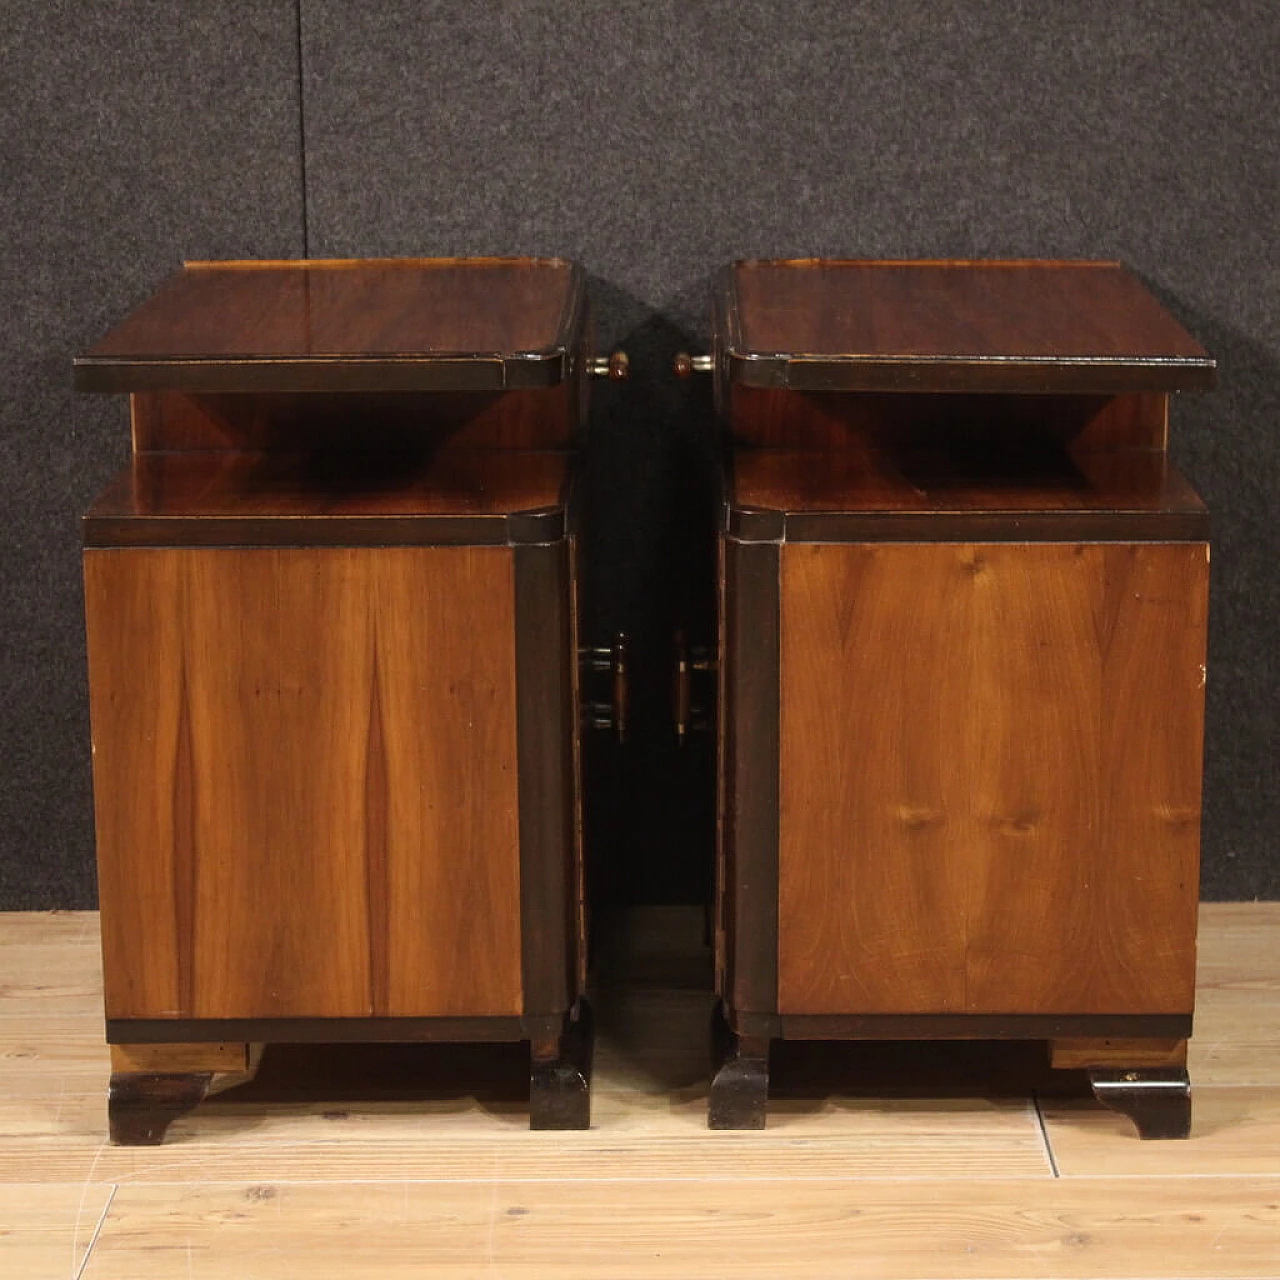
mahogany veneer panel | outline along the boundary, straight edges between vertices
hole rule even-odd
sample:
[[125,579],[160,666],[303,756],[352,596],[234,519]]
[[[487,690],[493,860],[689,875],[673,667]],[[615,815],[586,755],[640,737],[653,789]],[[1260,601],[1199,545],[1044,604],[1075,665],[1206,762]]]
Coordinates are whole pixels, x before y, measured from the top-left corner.
[[81,390],[187,389],[236,391],[446,389],[548,385],[565,380],[580,318],[581,268],[558,259],[391,259],[188,264],[75,363]]
[[1187,1013],[1193,1008],[1207,568],[1204,544],[992,544],[786,545],[781,548],[781,738],[778,987],[780,1013],[791,1014],[896,1013]]
[[1165,391],[1212,386],[1215,362],[1120,263],[1107,262],[893,262],[800,260],[737,263],[725,279],[725,346],[730,378],[744,384],[808,390],[1016,391],[1020,390]]
[[85,573],[107,1016],[111,1018],[200,1018],[517,1015],[522,1011],[512,551],[506,548],[307,549],[303,550],[88,550]]

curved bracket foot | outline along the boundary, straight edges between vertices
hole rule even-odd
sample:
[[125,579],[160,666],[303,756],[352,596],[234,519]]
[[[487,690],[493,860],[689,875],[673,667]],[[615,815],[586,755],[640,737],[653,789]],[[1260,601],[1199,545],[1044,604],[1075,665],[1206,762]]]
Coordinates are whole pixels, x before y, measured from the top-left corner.
[[1100,1103],[1130,1118],[1134,1123],[1142,1139],[1184,1139],[1189,1136],[1191,1125],[1191,1094],[1189,1078],[1185,1069],[1157,1069],[1113,1070],[1091,1069],[1088,1074],[1094,1095]]
[[116,1073],[111,1076],[108,1098],[109,1133],[111,1142],[118,1145],[161,1145],[172,1123],[195,1108],[207,1095],[213,1080],[213,1073]]

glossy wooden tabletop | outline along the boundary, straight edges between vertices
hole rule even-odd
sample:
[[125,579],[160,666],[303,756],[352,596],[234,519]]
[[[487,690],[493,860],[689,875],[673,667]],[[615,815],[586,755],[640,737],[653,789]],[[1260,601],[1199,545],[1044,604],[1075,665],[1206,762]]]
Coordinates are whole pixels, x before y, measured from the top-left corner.
[[1113,262],[905,262],[812,260],[735,263],[720,279],[718,304],[730,377],[739,384],[812,390],[1161,391],[1210,386],[1215,362],[1131,273]]
[[75,363],[81,390],[183,389],[236,391],[362,389],[399,390],[489,389],[551,385],[566,377],[569,352],[580,333],[583,308],[581,269],[559,259],[391,259],[188,264]]

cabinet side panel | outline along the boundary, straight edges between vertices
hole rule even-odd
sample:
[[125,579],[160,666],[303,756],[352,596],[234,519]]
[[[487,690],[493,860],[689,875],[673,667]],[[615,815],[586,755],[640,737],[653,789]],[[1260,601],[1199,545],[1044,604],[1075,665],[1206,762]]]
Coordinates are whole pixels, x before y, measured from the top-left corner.
[[973,737],[971,664],[953,646],[964,643],[973,601],[951,558],[925,546],[788,544],[782,548],[781,663],[781,795],[779,893],[779,1003],[782,1014],[956,1012],[964,1010],[965,864],[950,851],[966,840],[970,823],[962,762]]
[[396,1016],[513,1016],[522,1013],[513,553],[509,547],[399,549],[374,551],[376,698],[370,700],[368,768],[375,771],[380,737],[386,793],[385,847],[370,852],[370,886],[380,883],[379,857],[385,865],[386,972],[375,977],[375,1013]]

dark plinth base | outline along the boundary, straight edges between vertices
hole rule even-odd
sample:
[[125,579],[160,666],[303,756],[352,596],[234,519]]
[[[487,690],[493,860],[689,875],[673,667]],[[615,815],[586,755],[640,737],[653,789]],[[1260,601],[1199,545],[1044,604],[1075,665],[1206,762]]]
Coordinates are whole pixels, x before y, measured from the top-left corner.
[[592,1013],[587,1002],[580,999],[576,1011],[566,1016],[559,1034],[531,1040],[530,1105],[530,1129],[535,1130],[584,1130],[590,1128],[590,1081],[594,1034]]
[[172,1123],[195,1108],[206,1097],[214,1077],[208,1072],[184,1074],[174,1073],[116,1073],[111,1076],[108,1099],[109,1134],[111,1142],[118,1145],[161,1145]]
[[764,1129],[766,1125],[769,1077],[768,1072],[769,1038],[760,1036],[736,1035],[728,1028],[722,1009],[718,1007],[713,1015],[712,1036],[715,1070],[711,1087],[708,1112],[708,1127],[714,1130]]
[[[530,1127],[534,1129],[587,1129],[590,1125],[590,1083],[593,1036],[592,1014],[584,999],[569,1014],[543,1017],[395,1020],[301,1020],[188,1021],[170,1024],[173,1069],[161,1072],[117,1071],[111,1078],[108,1108],[111,1141],[123,1145],[159,1145],[173,1121],[197,1107],[210,1093],[251,1079],[257,1061],[246,1071],[176,1070],[196,1063],[191,1047],[220,1040],[229,1030],[257,1043],[378,1042],[388,1043],[511,1042],[528,1039],[531,1046],[530,1095]],[[155,1046],[168,1052],[170,1044],[160,1039],[167,1027],[151,1022],[110,1024],[118,1043]]]
[[712,1022],[713,1072],[708,1118],[711,1129],[762,1129],[766,1127],[769,1083],[769,1048],[771,1040],[1048,1040],[1053,1068],[1086,1071],[1096,1100],[1131,1119],[1142,1139],[1187,1139],[1191,1124],[1191,1089],[1185,1063],[1190,1016],[1049,1016],[905,1015],[794,1017],[743,1014],[717,1007]]
[[1141,1139],[1186,1139],[1191,1133],[1191,1092],[1188,1074],[1184,1069],[1094,1070],[1089,1071],[1091,1087],[1098,1101],[1132,1120]]

